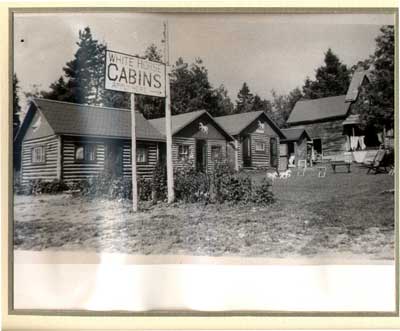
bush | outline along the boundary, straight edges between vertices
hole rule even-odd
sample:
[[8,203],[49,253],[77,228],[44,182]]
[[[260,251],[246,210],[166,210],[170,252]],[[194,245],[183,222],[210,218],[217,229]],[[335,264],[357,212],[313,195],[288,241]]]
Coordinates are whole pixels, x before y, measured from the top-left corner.
[[175,169],[174,178],[175,176],[175,195],[176,199],[186,202],[191,202],[208,201],[210,198],[210,177],[206,173],[200,172],[195,170],[194,166],[191,161],[189,161],[180,167]]
[[152,177],[151,184],[151,188],[154,193],[154,198],[156,201],[161,200],[165,200],[167,196],[167,172],[166,165],[159,162],[156,166]]
[[196,202],[203,201],[225,203],[223,202],[248,203],[254,203],[260,205],[267,205],[274,202],[273,194],[271,190],[271,184],[266,178],[259,185],[254,185],[250,177],[246,176],[240,175],[231,170],[227,162],[219,162],[215,163],[211,171],[207,174],[195,170],[192,164],[190,162],[175,170],[175,193],[176,199],[186,202]]
[[255,186],[252,192],[251,199],[252,202],[259,205],[268,205],[274,202],[275,201],[274,196],[271,190],[272,185],[271,184],[265,177],[260,184]]
[[[103,197],[113,199],[132,199],[132,180],[127,178],[116,178],[108,174],[100,174],[98,176],[75,182],[71,189],[78,190],[82,196],[93,197]],[[147,200],[151,199],[152,194],[151,181],[139,176],[137,181],[138,189],[138,196],[139,200]]]
[[26,185],[21,185],[19,186],[17,194],[29,194],[27,195],[34,194],[32,195],[45,194],[60,193],[71,188],[64,182],[56,179],[50,182],[48,181],[44,181],[40,179],[36,179],[28,181]]

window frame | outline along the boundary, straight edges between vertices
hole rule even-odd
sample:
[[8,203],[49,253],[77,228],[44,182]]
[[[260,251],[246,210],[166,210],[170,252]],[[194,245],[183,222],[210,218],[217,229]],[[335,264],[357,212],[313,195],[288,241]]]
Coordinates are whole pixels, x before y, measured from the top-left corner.
[[[220,158],[222,158],[223,154],[222,150],[222,146],[220,145],[211,145],[210,149],[210,153],[211,159],[214,163],[216,161]],[[219,153],[218,157],[215,157],[213,152],[213,148],[214,150],[215,148],[219,149]]]
[[[178,144],[178,160],[181,161],[186,161],[190,159],[190,146],[192,145],[186,144]],[[187,153],[183,154],[180,152],[181,148],[183,149],[187,149]]]
[[[98,145],[95,143],[75,143],[74,152],[74,162],[82,164],[83,163],[87,164],[92,164],[97,163],[98,159],[97,158],[97,153]],[[94,149],[94,160],[91,160],[86,157],[89,155],[89,151],[87,149],[89,146]],[[81,146],[83,149],[83,159],[77,159],[76,156],[77,151]]]
[[[136,149],[136,163],[140,165],[148,164],[149,162],[149,147],[145,145],[138,145]],[[145,160],[143,161],[139,161],[138,158],[139,154],[138,153],[139,150],[143,150],[144,152],[144,156]],[[132,155],[131,156],[131,161],[132,159]],[[132,150],[131,153],[132,154]]]
[[[46,162],[46,146],[44,145],[38,145],[31,147],[31,163],[34,164],[45,164]],[[34,158],[34,150],[39,148],[43,150],[42,151],[43,161],[35,161]]]
[[[265,154],[266,152],[266,143],[264,141],[260,140],[255,140],[254,142],[255,148],[255,152],[261,153]],[[258,149],[257,146],[258,144],[262,144],[263,148],[262,149]]]

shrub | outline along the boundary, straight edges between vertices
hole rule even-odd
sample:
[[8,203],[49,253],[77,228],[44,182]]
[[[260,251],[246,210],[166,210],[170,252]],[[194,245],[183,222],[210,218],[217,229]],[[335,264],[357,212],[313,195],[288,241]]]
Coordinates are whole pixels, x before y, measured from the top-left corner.
[[54,179],[54,180],[50,182],[48,181],[44,181],[40,179],[34,179],[36,180],[32,180],[28,181],[26,185],[21,185],[19,189],[19,193],[22,194],[26,194],[30,195],[31,194],[35,195],[47,193],[60,193],[64,191],[69,189],[69,186],[64,182],[60,180]]
[[274,202],[275,201],[273,193],[271,190],[272,185],[271,184],[265,177],[261,182],[260,184],[254,186],[251,197],[251,201],[256,204],[261,205],[268,205]]
[[210,177],[205,173],[195,170],[194,166],[192,161],[188,161],[174,171],[175,183],[175,195],[176,199],[186,202],[191,202],[208,201],[210,198]]
[[154,198],[156,201],[161,200],[165,200],[167,195],[167,172],[166,165],[159,162],[158,162],[155,168],[152,178],[151,183],[151,187],[152,191],[154,194]]
[[[138,196],[139,200],[146,201],[151,200],[152,196],[152,181],[149,179],[145,179],[144,177],[140,177],[139,176],[137,186],[138,184]],[[130,186],[132,189],[132,184]],[[132,198],[131,194],[130,197],[131,198]]]

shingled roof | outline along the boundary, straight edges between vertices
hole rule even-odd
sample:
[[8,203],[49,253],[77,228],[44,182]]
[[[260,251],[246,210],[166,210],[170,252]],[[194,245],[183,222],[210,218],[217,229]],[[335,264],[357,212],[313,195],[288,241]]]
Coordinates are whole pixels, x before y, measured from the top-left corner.
[[359,70],[354,72],[348,89],[347,92],[345,99],[346,102],[352,102],[356,100],[357,99],[360,88],[364,80],[365,79],[369,80],[369,72],[366,70]]
[[272,119],[263,111],[252,111],[254,112],[249,112],[236,114],[217,117],[215,119],[229,134],[234,135],[238,135],[252,123],[263,114],[267,118],[268,122],[275,131],[282,137],[284,136],[280,129]]
[[339,117],[345,117],[348,113],[351,102],[345,102],[345,95],[341,95],[339,96],[327,97],[323,98],[308,100],[301,100],[296,103],[287,121],[288,124],[300,123],[309,122]]
[[[174,135],[187,126],[197,119],[204,115],[208,116],[215,125],[229,140],[233,140],[229,133],[215,120],[217,119],[213,117],[205,110],[200,110],[181,114],[171,116],[172,128],[172,135]],[[150,120],[151,124],[165,136],[165,117]]]
[[[182,114],[174,115],[172,117],[172,135],[173,135],[185,127],[204,114],[207,113],[206,110],[197,110],[199,111],[195,111]],[[150,123],[160,132],[164,135],[165,135],[165,117],[161,117],[163,118],[152,119],[151,118]]]
[[307,132],[304,128],[288,128],[286,129],[281,129],[282,133],[284,134],[286,138],[281,140],[283,142],[294,141],[298,141],[304,133],[306,136],[307,140],[311,140],[311,139]]
[[[116,138],[131,138],[131,110],[93,106],[35,98],[33,104],[37,106],[56,134],[63,135],[96,136],[100,136]],[[144,117],[141,113],[136,112],[136,135],[138,140],[150,140],[161,141],[165,140],[161,133],[154,128]]]

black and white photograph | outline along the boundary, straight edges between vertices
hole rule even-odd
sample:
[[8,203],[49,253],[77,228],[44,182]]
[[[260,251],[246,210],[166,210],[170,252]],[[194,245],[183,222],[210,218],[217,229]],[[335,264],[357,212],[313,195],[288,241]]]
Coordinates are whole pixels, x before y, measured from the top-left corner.
[[[395,179],[397,175],[395,165],[395,43],[396,11],[314,13],[227,13],[104,11],[66,12],[14,11],[12,27],[13,177],[13,309],[132,311],[166,310],[215,311],[274,311],[393,312],[395,308]],[[146,276],[125,275],[120,267],[140,265],[216,266],[210,274],[192,270],[190,287],[186,275],[147,271]],[[180,290],[175,303],[173,298],[156,299],[172,281]],[[270,268],[247,277],[228,268],[237,265],[250,270],[256,265]],[[252,300],[253,305],[235,297],[236,290]],[[241,291],[237,282],[251,286],[255,288]],[[152,290],[138,290],[147,281]],[[261,300],[255,300],[258,286]],[[346,283],[348,273],[355,276]]]

